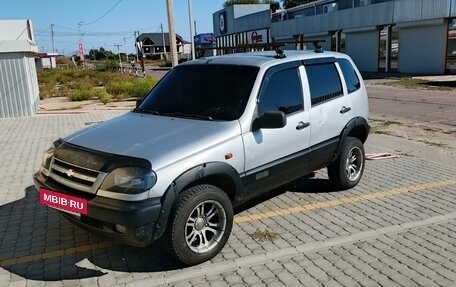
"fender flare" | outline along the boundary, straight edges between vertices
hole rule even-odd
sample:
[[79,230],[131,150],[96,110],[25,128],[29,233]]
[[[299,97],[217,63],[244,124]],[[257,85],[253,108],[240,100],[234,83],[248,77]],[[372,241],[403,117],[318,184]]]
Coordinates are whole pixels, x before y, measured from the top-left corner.
[[163,196],[162,201],[162,205],[159,217],[156,223],[153,238],[155,240],[159,239],[164,234],[173,205],[178,195],[185,190],[185,188],[193,183],[197,182],[214,175],[221,175],[229,178],[232,180],[234,189],[234,195],[231,201],[237,201],[243,193],[243,182],[237,171],[229,164],[221,162],[210,162],[208,163],[204,163],[189,169],[177,177],[169,186]]
[[357,137],[364,143],[367,139],[370,129],[370,127],[366,119],[362,117],[355,117],[348,122],[342,131],[340,135],[340,138],[337,150],[336,151],[332,160],[333,161],[337,159],[341,151],[343,144],[345,140],[350,134],[353,131],[360,128],[363,132],[362,134]]

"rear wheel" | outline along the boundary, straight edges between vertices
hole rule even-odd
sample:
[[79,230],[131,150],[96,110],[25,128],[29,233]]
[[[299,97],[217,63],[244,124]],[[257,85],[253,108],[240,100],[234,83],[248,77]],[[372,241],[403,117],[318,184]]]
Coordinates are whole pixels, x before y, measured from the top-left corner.
[[345,190],[353,187],[357,185],[361,178],[365,167],[365,151],[362,142],[357,138],[351,137],[347,137],[344,142],[339,157],[328,166],[328,176],[331,183],[337,188],[341,190]]
[[211,185],[198,185],[182,192],[178,197],[171,215],[170,224],[167,228],[167,242],[171,253],[176,259],[185,264],[190,265],[194,265],[206,261],[210,259],[219,253],[226,243],[231,232],[233,221],[233,211],[231,202],[226,194],[220,189]]

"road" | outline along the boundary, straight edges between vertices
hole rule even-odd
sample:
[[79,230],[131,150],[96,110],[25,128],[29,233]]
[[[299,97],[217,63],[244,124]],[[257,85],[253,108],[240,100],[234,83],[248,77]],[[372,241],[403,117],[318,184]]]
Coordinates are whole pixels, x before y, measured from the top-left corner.
[[382,118],[383,117],[395,119],[404,120],[440,126],[444,125],[450,127],[456,127],[456,91],[442,91],[420,90],[403,89],[382,85],[374,84],[367,80],[366,85],[368,90],[370,109],[370,113],[372,117]]

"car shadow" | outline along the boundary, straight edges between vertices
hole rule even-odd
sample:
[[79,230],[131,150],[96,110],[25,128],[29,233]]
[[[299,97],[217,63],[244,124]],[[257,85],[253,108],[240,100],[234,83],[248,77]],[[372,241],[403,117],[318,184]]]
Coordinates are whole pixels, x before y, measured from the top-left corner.
[[179,269],[185,267],[167,257],[161,242],[146,248],[137,248],[118,244],[92,234],[74,225],[68,221],[57,211],[44,206],[39,203],[39,195],[34,186],[30,186],[25,189],[25,198],[0,206],[0,267],[10,272],[27,279],[45,281],[53,281],[99,277],[111,270],[123,272],[155,272]]
[[[56,281],[99,277],[113,271],[126,272],[152,272],[169,271],[186,267],[170,258],[165,251],[164,244],[160,241],[146,248],[137,248],[120,244],[92,234],[74,225],[68,221],[57,211],[44,206],[39,203],[39,195],[35,187],[30,186],[25,189],[25,198],[0,206],[0,267],[12,273],[27,279],[43,281]],[[239,213],[274,197],[289,191],[303,193],[328,192],[334,191],[326,180],[305,177],[253,199],[235,209],[235,214]]]

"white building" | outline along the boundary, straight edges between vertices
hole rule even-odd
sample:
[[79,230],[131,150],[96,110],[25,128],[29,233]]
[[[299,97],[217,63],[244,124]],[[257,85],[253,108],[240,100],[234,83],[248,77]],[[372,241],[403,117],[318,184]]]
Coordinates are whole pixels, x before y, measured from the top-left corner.
[[[285,49],[314,49],[310,41],[325,40],[322,46],[324,50],[340,51],[350,55],[362,72],[397,72],[409,74],[433,74],[456,73],[456,0],[320,0],[289,9],[283,9],[267,15],[262,7],[252,4],[250,10],[245,7],[232,6],[214,13],[214,34],[218,48],[239,46],[245,39],[250,40],[249,33],[260,29],[268,32],[271,42],[287,44]],[[235,11],[247,12],[240,14]]]
[[34,38],[32,24],[30,20],[0,20],[0,118],[30,116],[35,114],[39,106],[39,90],[34,57],[38,50]]

